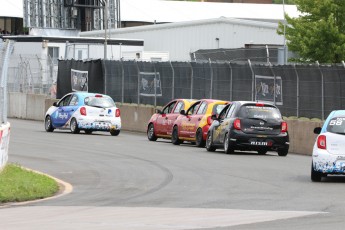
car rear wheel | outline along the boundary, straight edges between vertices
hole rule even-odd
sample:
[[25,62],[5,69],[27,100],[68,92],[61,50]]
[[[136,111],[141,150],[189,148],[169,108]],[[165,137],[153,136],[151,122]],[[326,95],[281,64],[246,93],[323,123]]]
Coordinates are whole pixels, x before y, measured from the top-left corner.
[[150,123],[147,130],[147,136],[150,141],[156,141],[157,139],[156,135],[154,133],[154,127],[153,123]]
[[183,142],[179,139],[178,134],[178,128],[176,125],[173,129],[172,136],[171,141],[172,139],[172,143],[175,145],[178,145],[182,143]]
[[267,152],[267,150],[261,149],[259,151],[258,149],[258,154],[261,155],[265,155]]
[[120,134],[120,130],[111,130],[110,133],[112,136],[118,136]]
[[92,134],[92,130],[84,130],[86,134]]
[[325,174],[318,172],[314,170],[313,164],[312,162],[311,169],[311,180],[314,182],[320,182],[323,176],[325,176]]
[[227,132],[224,139],[224,150],[226,154],[233,154],[234,152],[233,146],[232,148],[230,145],[229,135]]
[[208,132],[206,140],[206,147],[207,151],[212,152],[213,152],[217,149],[213,146],[212,141],[212,134],[209,132]]
[[278,149],[278,151],[277,151],[279,156],[286,156],[288,153],[288,149]]
[[196,146],[199,147],[205,147],[205,141],[203,139],[203,135],[201,127],[200,129],[199,127],[196,133]]
[[75,118],[72,118],[71,122],[70,123],[70,129],[73,134],[77,134],[80,133],[80,128],[79,130],[77,122]]
[[53,132],[54,130],[53,126],[52,125],[51,117],[48,115],[45,119],[45,130],[48,132]]

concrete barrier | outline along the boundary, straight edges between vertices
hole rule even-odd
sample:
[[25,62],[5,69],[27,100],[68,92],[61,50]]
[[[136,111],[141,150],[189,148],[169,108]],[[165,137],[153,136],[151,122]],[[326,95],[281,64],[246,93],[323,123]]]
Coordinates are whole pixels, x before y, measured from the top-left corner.
[[[48,108],[57,100],[48,98],[44,95],[36,95],[17,93],[9,93],[9,108],[8,117],[44,121],[44,115]],[[322,122],[316,122],[308,120],[287,119],[288,127],[290,138],[290,150],[289,152],[306,155],[311,155],[313,146],[317,135],[313,133],[314,128],[322,126]],[[130,104],[125,104],[117,103],[117,105],[120,109],[121,113],[122,125],[122,130],[141,132],[146,132],[147,123],[151,116],[155,111],[153,106]]]

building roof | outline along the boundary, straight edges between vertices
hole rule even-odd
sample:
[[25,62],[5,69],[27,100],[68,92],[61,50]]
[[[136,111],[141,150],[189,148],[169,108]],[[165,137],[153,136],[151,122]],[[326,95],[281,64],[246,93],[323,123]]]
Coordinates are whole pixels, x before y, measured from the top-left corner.
[[269,4],[236,3],[203,2],[178,1],[156,0],[126,0],[121,2],[121,21],[151,22],[154,23],[177,22],[206,19],[224,17],[259,20],[262,21],[270,21],[274,22],[284,20],[284,11],[291,17],[298,17],[300,13],[295,5]]
[[23,0],[0,0],[0,17],[10,17],[23,18]]

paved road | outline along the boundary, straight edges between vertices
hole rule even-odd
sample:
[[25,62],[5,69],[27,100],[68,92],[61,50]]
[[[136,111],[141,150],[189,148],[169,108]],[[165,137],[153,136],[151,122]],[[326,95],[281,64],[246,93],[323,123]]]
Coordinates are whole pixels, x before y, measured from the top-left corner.
[[144,134],[122,132],[117,138],[101,132],[90,135],[83,134],[75,135],[65,131],[44,132],[43,122],[12,119],[9,161],[49,174],[71,184],[74,188],[71,193],[58,198],[24,205],[0,208],[0,228],[13,230],[26,229],[98,229],[234,229],[296,229],[343,229],[345,212],[345,177],[331,177],[321,183],[311,183],[310,178],[311,157],[290,154],[286,157],[278,157],[274,152],[262,157],[252,153],[237,153],[233,155],[227,155],[222,152],[210,153],[205,150],[189,145],[174,146],[168,141],[149,142]]

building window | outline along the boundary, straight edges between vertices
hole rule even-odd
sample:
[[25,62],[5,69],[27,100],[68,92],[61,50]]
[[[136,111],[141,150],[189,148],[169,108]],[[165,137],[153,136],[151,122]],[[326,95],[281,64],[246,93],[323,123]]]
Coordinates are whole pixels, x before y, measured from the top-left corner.
[[59,47],[48,47],[48,54],[50,58],[50,59],[54,65],[58,65],[59,53]]

